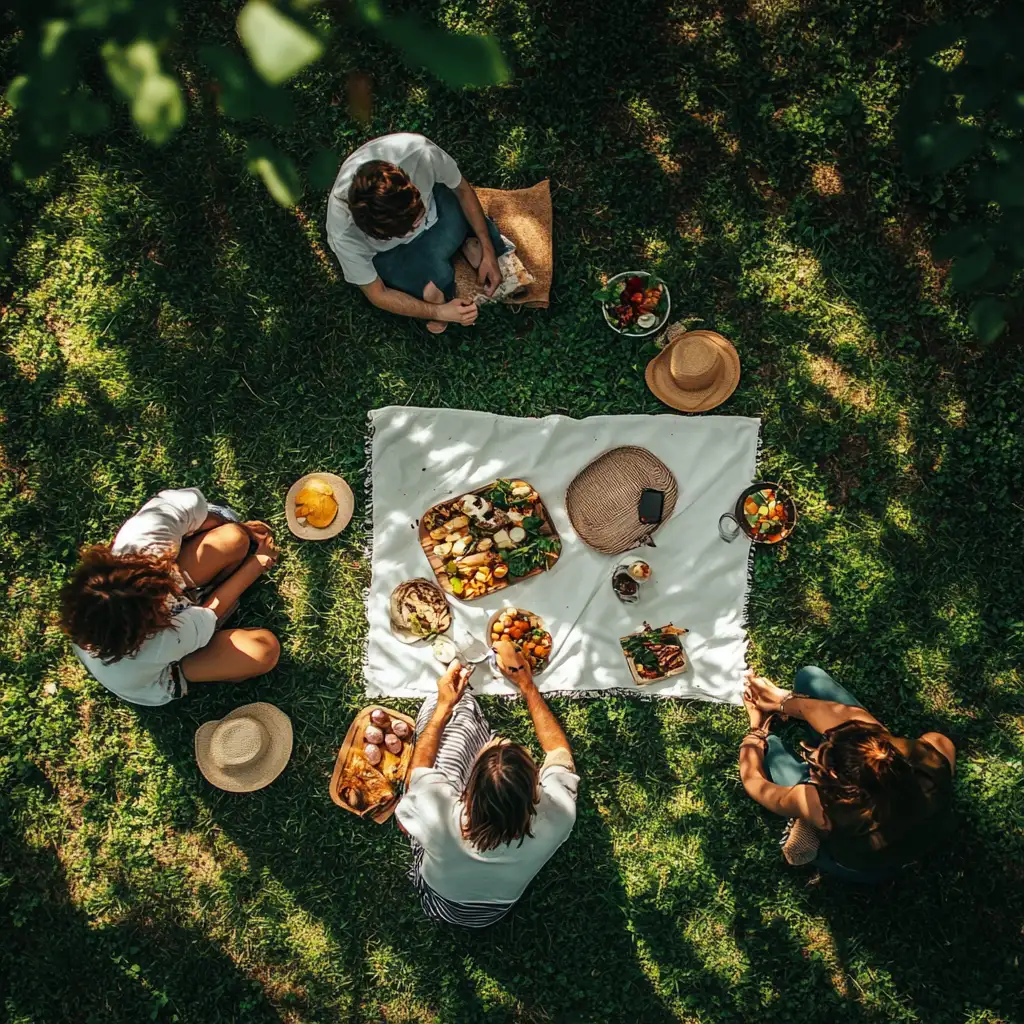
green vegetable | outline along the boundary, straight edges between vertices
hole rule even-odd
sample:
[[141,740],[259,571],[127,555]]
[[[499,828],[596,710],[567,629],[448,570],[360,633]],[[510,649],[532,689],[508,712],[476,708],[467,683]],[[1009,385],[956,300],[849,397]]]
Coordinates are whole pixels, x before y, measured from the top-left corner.
[[455,577],[451,582],[453,593],[457,595],[462,595],[464,588],[464,584],[461,578]]
[[535,534],[544,526],[544,521],[541,517],[535,516],[525,516],[519,525],[529,534]]
[[557,555],[561,548],[560,542],[557,538],[541,536],[516,548],[505,556],[505,560],[509,568],[509,576],[516,577],[525,576],[539,568],[547,568],[549,555]]

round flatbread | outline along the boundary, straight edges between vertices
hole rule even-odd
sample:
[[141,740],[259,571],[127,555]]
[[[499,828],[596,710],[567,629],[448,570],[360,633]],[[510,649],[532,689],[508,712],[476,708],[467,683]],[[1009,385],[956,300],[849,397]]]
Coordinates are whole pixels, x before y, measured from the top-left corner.
[[402,643],[413,644],[447,631],[451,625],[451,615],[446,596],[435,584],[425,578],[417,578],[400,583],[392,593],[390,600],[391,631]]

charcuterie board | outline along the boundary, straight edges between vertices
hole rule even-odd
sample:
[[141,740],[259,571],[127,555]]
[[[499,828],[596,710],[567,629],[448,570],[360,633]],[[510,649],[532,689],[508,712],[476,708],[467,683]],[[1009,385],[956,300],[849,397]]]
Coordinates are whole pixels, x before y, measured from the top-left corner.
[[439,584],[445,592],[463,601],[473,600],[496,592],[521,580],[551,569],[561,553],[561,541],[539,494],[528,482],[503,477],[488,485],[436,504],[425,512],[419,523],[419,540]]

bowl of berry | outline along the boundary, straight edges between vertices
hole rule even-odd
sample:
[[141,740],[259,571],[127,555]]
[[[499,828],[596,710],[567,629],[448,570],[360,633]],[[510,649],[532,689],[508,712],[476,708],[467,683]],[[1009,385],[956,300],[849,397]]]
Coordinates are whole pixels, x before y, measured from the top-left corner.
[[671,307],[670,295],[666,284],[651,273],[642,271],[627,271],[611,277],[593,296],[600,302],[606,323],[617,333],[634,337],[643,337],[653,334],[662,329],[668,320]]

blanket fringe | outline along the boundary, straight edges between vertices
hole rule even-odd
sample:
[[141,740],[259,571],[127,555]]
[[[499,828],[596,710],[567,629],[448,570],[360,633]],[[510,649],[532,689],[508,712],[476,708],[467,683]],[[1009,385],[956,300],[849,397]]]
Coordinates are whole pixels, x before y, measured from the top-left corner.
[[[754,579],[755,555],[757,545],[752,542],[749,545],[745,590],[743,600],[742,625],[747,636],[744,642],[744,663],[749,668],[749,662],[745,656],[749,645],[750,613],[751,596]],[[763,446],[763,424],[758,424],[757,443],[751,475],[751,480],[758,479],[758,467],[760,463]]]
[[[364,445],[365,458],[363,472],[365,511],[362,524],[363,532],[362,552],[365,563],[370,566],[371,576],[370,583],[361,591],[364,610],[369,608],[370,587],[372,582],[373,529],[373,492],[372,471],[373,443],[375,430],[371,411],[367,413],[367,430]],[[368,625],[362,641],[361,660],[363,678],[362,683],[363,694],[367,693],[367,680],[369,664],[369,629]]]

